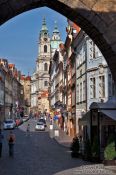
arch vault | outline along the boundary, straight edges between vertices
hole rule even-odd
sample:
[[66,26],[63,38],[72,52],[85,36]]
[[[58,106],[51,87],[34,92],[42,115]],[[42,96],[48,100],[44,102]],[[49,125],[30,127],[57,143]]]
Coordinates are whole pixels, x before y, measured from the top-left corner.
[[13,0],[0,0],[0,23],[1,25],[7,21],[8,20],[16,16],[17,15],[29,10],[40,7],[46,6],[60,13],[76,23],[77,24],[92,38],[99,48],[104,56],[111,70],[113,77],[116,83],[116,0],[63,0],[19,0],[21,1]]

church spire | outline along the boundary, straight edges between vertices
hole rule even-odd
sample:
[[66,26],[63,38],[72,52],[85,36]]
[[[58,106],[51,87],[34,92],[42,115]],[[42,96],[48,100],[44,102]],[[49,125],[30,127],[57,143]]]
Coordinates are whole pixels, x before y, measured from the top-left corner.
[[48,31],[46,24],[46,20],[44,16],[42,23],[42,27],[41,31]]
[[53,35],[55,33],[59,33],[59,31],[57,25],[57,21],[54,22],[54,26]]
[[46,23],[46,21],[45,16],[42,21],[42,27],[40,31],[40,35],[39,38],[41,39],[43,37],[48,37],[49,36],[48,29]]
[[57,40],[55,41],[59,40],[57,41],[61,40],[60,37],[60,33],[58,29],[57,22],[55,20],[54,25],[54,29],[52,35],[52,40]]
[[53,53],[56,49],[60,48],[59,47],[59,45],[62,41],[61,40],[60,33],[58,29],[57,23],[55,20],[54,25],[54,29],[52,34],[51,43],[51,48]]

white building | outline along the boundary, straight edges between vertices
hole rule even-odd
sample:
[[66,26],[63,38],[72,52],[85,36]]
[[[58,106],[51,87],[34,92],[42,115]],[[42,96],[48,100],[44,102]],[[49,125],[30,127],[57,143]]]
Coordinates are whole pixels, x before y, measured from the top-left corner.
[[44,112],[49,111],[48,91],[49,81],[49,67],[51,55],[50,37],[49,34],[46,24],[46,21],[44,17],[42,24],[42,26],[39,37],[39,41],[38,56],[36,62],[36,69],[32,76],[31,93],[31,105],[33,111],[34,109],[34,112]]
[[[49,71],[50,61],[52,61],[52,56],[53,56],[55,51],[58,47],[61,42],[60,36],[60,32],[59,32],[55,21],[55,26],[53,31],[52,38],[50,38],[48,29],[46,23],[45,19],[44,17],[42,24],[42,28],[40,32],[39,39],[38,57],[36,63],[36,69],[31,78],[32,79],[31,84],[31,106],[33,111],[36,112],[49,112],[49,108],[48,91],[50,79]],[[52,91],[55,87],[54,84],[55,83],[51,84],[51,89]],[[52,101],[54,100],[53,98]],[[52,76],[53,78],[53,75]]]
[[33,75],[31,77],[31,108],[36,111],[37,109],[38,111],[37,102],[37,84],[36,86],[37,82],[36,79],[36,75],[34,72]]
[[77,134],[79,132],[79,128],[78,121],[88,110],[89,112],[89,108],[92,102],[106,102],[109,98],[113,96],[112,83],[112,77],[110,71],[104,58],[97,46],[94,43],[89,37],[86,33],[81,30],[74,41],[73,46],[76,53],[76,126],[77,126],[76,130]]
[[60,33],[56,24],[56,23],[55,21],[55,26],[53,32],[51,42],[51,52],[52,54],[50,68],[50,84],[51,88],[50,86],[51,98],[50,96],[51,100],[50,98],[51,102],[51,104],[50,104],[52,109],[56,108],[55,107],[55,104],[58,100],[60,98],[57,98],[56,91],[58,90],[57,86],[58,82],[58,77],[56,77],[60,75],[58,75],[59,73],[59,69],[57,69],[57,68],[59,64],[59,63],[63,61],[62,58],[62,57],[59,51],[59,45],[62,41],[61,40]]

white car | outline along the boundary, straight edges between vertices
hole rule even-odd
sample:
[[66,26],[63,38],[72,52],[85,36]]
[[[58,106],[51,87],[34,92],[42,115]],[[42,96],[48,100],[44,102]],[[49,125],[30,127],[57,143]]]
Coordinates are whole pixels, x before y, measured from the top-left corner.
[[38,122],[35,127],[35,131],[36,130],[44,131],[45,130],[45,126],[43,122]]
[[6,119],[3,124],[3,128],[6,129],[14,129],[16,125],[15,121],[12,119]]
[[37,121],[43,123],[46,128],[47,124],[46,126],[46,120],[43,118],[41,118]]
[[29,119],[28,115],[24,115],[23,119],[22,117],[23,122],[26,122],[28,119],[29,121]]

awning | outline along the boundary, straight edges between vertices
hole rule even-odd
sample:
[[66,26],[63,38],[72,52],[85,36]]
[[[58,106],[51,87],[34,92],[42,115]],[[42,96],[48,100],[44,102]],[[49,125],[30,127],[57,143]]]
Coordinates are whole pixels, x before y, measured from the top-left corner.
[[110,118],[116,121],[116,110],[100,110],[101,112]]
[[[100,109],[100,112],[104,114],[108,117],[111,118],[111,119],[116,121],[116,109],[112,110],[107,109],[105,110]],[[88,111],[83,117],[79,119],[79,125],[86,125],[89,120],[90,122],[90,111]]]
[[115,97],[111,99],[104,103],[97,102],[93,102],[90,106],[89,108],[92,109],[98,109],[103,110],[101,109],[106,110],[104,109],[108,110],[106,109],[112,110],[116,110],[116,98]]

